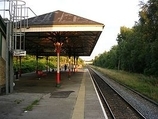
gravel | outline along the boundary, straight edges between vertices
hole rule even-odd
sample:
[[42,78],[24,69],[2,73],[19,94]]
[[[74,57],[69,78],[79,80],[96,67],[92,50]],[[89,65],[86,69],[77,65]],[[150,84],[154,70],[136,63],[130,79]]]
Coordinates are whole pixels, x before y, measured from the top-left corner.
[[98,74],[113,88],[116,90],[117,90],[118,93],[129,102],[130,102],[130,104],[134,106],[136,110],[137,109],[146,119],[158,119],[158,105],[156,105],[153,103],[145,99],[139,95],[130,90],[114,81],[115,80],[112,80],[102,75],[104,74],[101,73],[96,71],[94,71]]

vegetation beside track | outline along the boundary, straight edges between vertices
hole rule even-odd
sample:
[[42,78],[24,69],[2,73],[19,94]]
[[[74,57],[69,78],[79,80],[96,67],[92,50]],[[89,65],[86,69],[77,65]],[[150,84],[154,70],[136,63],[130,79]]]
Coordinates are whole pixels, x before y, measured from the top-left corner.
[[158,103],[158,78],[150,77],[140,74],[132,73],[127,72],[119,70],[115,70],[103,68],[98,67],[94,66],[92,66],[95,70],[99,71],[105,75],[105,76],[118,82],[129,87],[146,96],[152,100]]

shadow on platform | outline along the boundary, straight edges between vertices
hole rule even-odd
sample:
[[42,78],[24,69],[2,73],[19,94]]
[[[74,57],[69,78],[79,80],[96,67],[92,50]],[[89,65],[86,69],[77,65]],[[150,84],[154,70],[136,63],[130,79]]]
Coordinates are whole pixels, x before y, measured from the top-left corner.
[[22,74],[22,75],[19,79],[14,81],[15,85],[14,88],[14,92],[18,92],[19,94],[19,92],[34,93],[51,93],[55,91],[60,88],[63,88],[63,85],[74,85],[74,83],[80,83],[80,78],[74,78],[84,72],[82,71],[79,72],[71,73],[71,77],[69,80],[68,73],[69,72],[60,72],[61,81],[60,85],[61,85],[60,87],[56,87],[56,72],[48,72],[46,76],[44,76],[39,79],[36,73],[32,73]]

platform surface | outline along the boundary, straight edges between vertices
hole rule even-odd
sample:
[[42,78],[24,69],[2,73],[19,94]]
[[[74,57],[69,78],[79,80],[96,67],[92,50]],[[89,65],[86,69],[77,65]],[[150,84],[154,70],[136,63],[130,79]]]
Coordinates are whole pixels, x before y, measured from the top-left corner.
[[[76,73],[71,73],[71,77],[69,79],[68,76],[68,72],[61,72],[61,85],[60,87],[56,87],[56,76],[55,72],[48,73],[47,76],[41,77],[40,80],[38,78],[35,73],[29,74],[25,74],[20,77],[19,80],[15,80],[15,84],[14,91],[12,94],[0,96],[0,107],[4,107],[0,109],[0,117],[3,119],[58,119],[105,119],[105,114],[103,111],[96,92],[92,81],[88,71],[87,69],[79,69]],[[38,101],[37,105],[33,105],[32,110],[24,110],[36,100]]]

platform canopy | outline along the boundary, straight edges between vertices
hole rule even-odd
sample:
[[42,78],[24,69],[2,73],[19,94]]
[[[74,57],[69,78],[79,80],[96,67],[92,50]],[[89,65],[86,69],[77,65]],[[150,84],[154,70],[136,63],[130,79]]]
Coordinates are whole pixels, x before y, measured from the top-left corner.
[[25,49],[28,55],[29,54],[41,56],[56,56],[55,47],[54,43],[58,42],[62,43],[62,46],[60,54],[62,56],[90,56],[102,32],[104,27],[104,24],[93,21],[82,17],[65,12],[59,10],[52,12],[34,17],[28,19],[28,24],[27,28],[17,29],[16,32],[25,32]]

